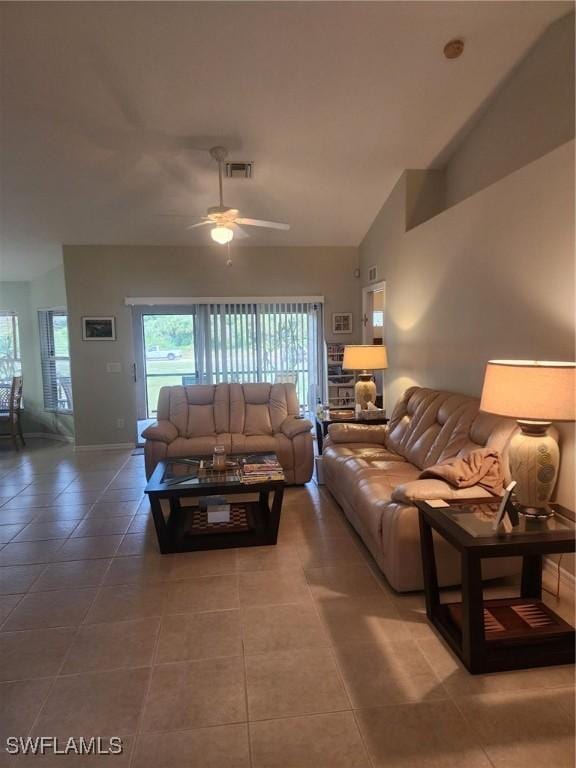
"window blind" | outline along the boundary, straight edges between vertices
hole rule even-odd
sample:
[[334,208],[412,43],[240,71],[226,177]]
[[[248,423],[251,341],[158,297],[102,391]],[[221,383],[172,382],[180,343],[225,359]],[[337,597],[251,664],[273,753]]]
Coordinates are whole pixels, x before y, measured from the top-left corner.
[[0,384],[10,385],[13,377],[21,374],[21,361],[19,337],[18,320],[16,313],[12,312],[0,312]]
[[73,407],[70,369],[67,314],[64,309],[39,310],[39,329],[44,406],[46,410],[71,412]]
[[233,382],[245,383],[262,381],[295,384],[300,403],[312,411],[317,400],[321,395],[321,351],[322,305],[318,303],[298,302],[229,303],[198,305],[196,309],[200,336],[197,348],[197,368],[206,383]]

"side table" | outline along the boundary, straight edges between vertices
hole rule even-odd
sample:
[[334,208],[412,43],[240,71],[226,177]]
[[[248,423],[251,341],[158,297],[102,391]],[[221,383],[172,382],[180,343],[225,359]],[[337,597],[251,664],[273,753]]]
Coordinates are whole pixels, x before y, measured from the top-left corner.
[[[446,507],[432,507],[425,501],[418,502],[422,557],[427,617],[472,674],[532,667],[573,663],[575,658],[575,629],[542,602],[542,567],[544,555],[575,551],[575,524],[568,518],[569,512],[558,505],[552,505],[557,514],[545,521],[521,516],[519,526],[503,533],[492,531],[492,519],[498,505],[484,500]],[[519,597],[490,600],[483,599],[481,564],[482,558],[522,556],[522,577]],[[462,567],[462,601],[457,603],[441,603],[434,549],[433,530],[456,548],[460,554]]]

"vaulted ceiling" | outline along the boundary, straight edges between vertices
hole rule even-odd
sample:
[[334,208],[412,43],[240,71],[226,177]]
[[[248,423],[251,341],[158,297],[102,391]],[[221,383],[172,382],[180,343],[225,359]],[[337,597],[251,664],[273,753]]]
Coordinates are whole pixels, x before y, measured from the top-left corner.
[[[225,182],[225,201],[250,216],[291,222],[289,233],[254,229],[242,245],[358,245],[403,169],[429,167],[548,25],[570,8],[570,3],[540,2],[190,2],[1,3],[1,120],[0,280],[28,279],[61,263],[61,244],[202,244],[210,241],[207,230],[186,231],[187,216],[201,215],[218,200],[216,169],[206,150],[215,143],[228,144],[233,159],[254,161],[254,178]],[[466,51],[460,59],[448,62],[442,55],[443,44],[457,35],[466,39]]]

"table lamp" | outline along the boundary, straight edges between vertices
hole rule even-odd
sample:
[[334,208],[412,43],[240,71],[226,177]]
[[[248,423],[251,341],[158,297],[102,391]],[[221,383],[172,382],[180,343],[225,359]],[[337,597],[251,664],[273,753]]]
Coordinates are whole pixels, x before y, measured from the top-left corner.
[[382,345],[345,345],[342,366],[343,370],[351,370],[359,372],[357,381],[355,385],[355,400],[364,411],[370,402],[374,403],[376,396],[376,386],[369,371],[382,370],[388,368],[386,347]]
[[553,514],[548,503],[554,490],[559,464],[559,449],[557,441],[548,431],[552,421],[574,421],[576,417],[576,363],[566,362],[496,360],[488,362],[486,368],[480,410],[497,415],[515,418],[521,431],[512,438],[509,450],[509,461],[512,478],[518,482],[515,491],[521,513],[534,517],[548,517]]

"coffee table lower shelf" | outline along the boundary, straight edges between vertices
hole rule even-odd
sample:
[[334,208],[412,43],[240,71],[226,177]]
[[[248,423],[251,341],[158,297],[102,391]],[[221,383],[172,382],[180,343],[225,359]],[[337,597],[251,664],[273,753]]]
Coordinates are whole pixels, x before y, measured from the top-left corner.
[[[484,601],[484,658],[481,671],[490,672],[548,665],[575,663],[575,629],[540,600],[520,597],[489,600]],[[463,603],[446,603],[438,605],[431,617],[432,622],[457,654],[462,658],[463,632]]]
[[181,506],[177,507],[173,504],[167,523],[168,540],[172,542],[171,552],[188,551],[254,546],[276,543],[277,530],[270,526],[270,520],[259,501],[248,501],[231,503],[231,523],[208,523],[205,512],[198,506]]
[[[161,553],[166,554],[191,551],[270,545],[276,545],[280,518],[283,490],[283,484],[277,484],[271,491],[249,488],[240,489],[240,493],[249,491],[258,493],[258,500],[239,500],[231,503],[232,520],[228,523],[208,523],[206,515],[197,504],[181,504],[182,500],[193,498],[192,494],[164,496],[161,494],[149,493],[153,519]],[[166,517],[161,502],[169,503],[169,513]],[[272,504],[268,499],[272,494]]]

